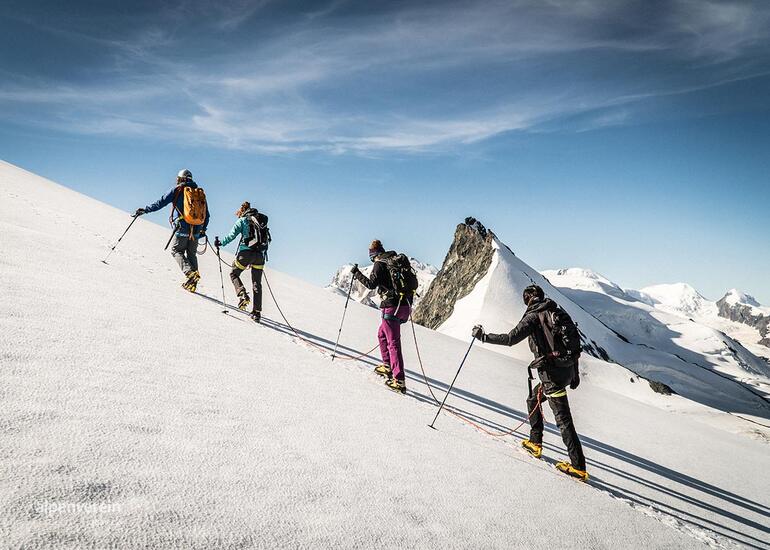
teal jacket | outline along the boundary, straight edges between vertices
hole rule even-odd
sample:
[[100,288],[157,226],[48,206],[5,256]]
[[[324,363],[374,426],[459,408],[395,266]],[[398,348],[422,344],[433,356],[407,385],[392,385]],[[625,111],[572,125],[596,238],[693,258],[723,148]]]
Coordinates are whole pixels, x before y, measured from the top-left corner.
[[241,240],[238,251],[249,250],[245,243],[249,236],[250,227],[248,219],[245,217],[241,217],[236,222],[228,234],[222,238],[221,243],[223,247],[236,239],[240,234]]

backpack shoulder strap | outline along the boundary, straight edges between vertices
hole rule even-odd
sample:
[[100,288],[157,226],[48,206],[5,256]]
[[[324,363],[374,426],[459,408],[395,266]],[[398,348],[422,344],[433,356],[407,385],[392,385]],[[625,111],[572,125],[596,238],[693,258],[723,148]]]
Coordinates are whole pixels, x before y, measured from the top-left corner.
[[173,226],[174,220],[174,213],[178,212],[180,217],[184,214],[177,206],[177,201],[180,194],[183,190],[184,186],[182,185],[177,185],[175,189],[171,204],[172,206],[171,212],[169,217],[169,221]]
[[556,352],[554,336],[552,329],[549,325],[547,318],[548,314],[548,311],[538,312],[538,317],[540,321],[546,341],[549,347],[551,352]]

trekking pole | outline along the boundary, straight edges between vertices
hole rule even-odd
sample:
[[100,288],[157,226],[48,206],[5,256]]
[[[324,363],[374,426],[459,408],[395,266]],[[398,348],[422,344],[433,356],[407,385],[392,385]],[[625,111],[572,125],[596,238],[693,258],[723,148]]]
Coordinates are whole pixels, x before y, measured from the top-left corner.
[[179,228],[179,223],[177,222],[172,228],[171,236],[170,236],[168,241],[163,250],[167,250],[175,234]]
[[465,354],[455,375],[435,416],[429,427],[435,430],[434,424],[438,417],[454,385],[475,341],[477,339],[473,338]]
[[216,250],[217,256],[220,274],[220,278],[223,298],[222,299],[223,309],[221,313],[228,314],[227,308],[225,300],[225,292],[223,278],[222,266],[222,262],[220,256],[220,249],[217,245]]
[[527,379],[529,392],[528,395],[530,399],[531,399],[533,395],[533,389],[532,382],[534,378],[532,374],[532,367],[530,364],[528,367],[528,381]]
[[133,216],[132,220],[126,229],[117,241],[112,247],[105,258],[101,261],[107,265],[107,260],[111,254],[134,223],[138,218],[140,216]]
[[338,334],[331,360],[334,361],[340,338],[348,305],[352,291],[353,286],[355,279],[351,274],[351,282],[348,291],[342,318],[338,333]]

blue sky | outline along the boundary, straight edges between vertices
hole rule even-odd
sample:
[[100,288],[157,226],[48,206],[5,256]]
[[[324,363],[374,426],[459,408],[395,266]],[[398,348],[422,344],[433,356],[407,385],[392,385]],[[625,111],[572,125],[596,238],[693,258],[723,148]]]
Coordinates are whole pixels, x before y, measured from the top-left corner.
[[374,239],[440,266],[457,222],[471,214],[489,226],[521,257],[536,268],[591,267],[624,286],[637,288],[660,282],[687,281],[713,300],[735,286],[770,304],[770,259],[767,182],[770,171],[770,4],[763,2],[716,2],[691,0],[620,2],[585,0],[450,2],[204,2],[5,1],[0,9],[0,157],[129,211],[149,203],[171,186],[176,171],[187,166],[208,192],[212,214],[211,234],[224,234],[234,221],[232,212],[245,199],[270,215],[275,240],[270,259],[274,267],[322,285],[342,262],[365,261],[368,242]]

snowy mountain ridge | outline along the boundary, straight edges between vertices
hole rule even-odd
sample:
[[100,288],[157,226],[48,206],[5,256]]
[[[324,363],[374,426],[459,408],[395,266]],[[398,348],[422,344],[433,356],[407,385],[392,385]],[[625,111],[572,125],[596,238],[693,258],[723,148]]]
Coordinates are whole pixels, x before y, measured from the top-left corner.
[[642,296],[642,300],[655,307],[661,309],[688,317],[702,315],[709,316],[717,316],[716,303],[705,298],[693,287],[686,283],[671,283],[654,285],[642,288],[637,292]]
[[722,299],[728,304],[732,306],[739,305],[743,305],[751,307],[756,311],[755,315],[770,315],[770,307],[763,306],[752,296],[734,288],[728,291]]
[[[594,291],[612,296],[627,302],[638,301],[660,311],[680,316],[719,330],[724,331],[738,339],[744,345],[751,347],[753,353],[764,356],[770,353],[770,337],[768,337],[768,324],[770,324],[770,309],[761,305],[751,296],[736,289],[729,290],[724,297],[715,302],[706,298],[691,285],[686,283],[676,283],[652,285],[639,290],[622,288],[602,275],[586,268],[563,268],[556,270],[544,270],[540,273],[550,280],[558,281],[558,286],[575,290]],[[730,322],[742,324],[757,330],[753,332],[736,326]]]

